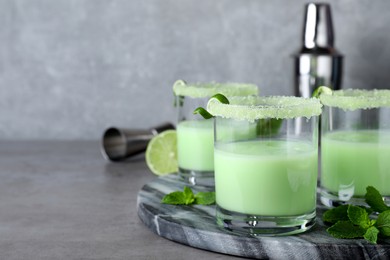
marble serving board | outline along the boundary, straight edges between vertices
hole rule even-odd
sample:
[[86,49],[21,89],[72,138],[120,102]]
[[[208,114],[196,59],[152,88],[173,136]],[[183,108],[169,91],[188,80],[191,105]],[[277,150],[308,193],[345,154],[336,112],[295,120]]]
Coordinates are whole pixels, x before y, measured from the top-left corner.
[[[390,259],[390,240],[380,240],[377,245],[370,244],[363,239],[335,239],[326,232],[326,227],[321,220],[322,214],[325,210],[324,206],[317,204],[317,224],[309,231],[300,235],[277,237],[257,237],[238,235],[218,227],[215,221],[215,206],[204,206],[200,205],[186,206],[180,206],[161,204],[160,201],[165,194],[178,190],[182,190],[185,185],[176,175],[160,177],[145,185],[138,193],[137,207],[139,217],[150,230],[160,236],[173,241],[193,247],[225,254],[262,259],[363,259]],[[208,188],[194,187],[193,192],[206,191]]]

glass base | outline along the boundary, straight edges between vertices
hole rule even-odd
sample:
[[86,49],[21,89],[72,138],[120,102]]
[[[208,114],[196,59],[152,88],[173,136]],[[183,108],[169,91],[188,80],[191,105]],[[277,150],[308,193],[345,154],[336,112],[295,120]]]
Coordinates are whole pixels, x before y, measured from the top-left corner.
[[216,208],[217,225],[221,227],[238,234],[257,236],[277,236],[298,234],[306,231],[315,225],[316,215],[315,209],[313,212],[307,214],[295,216],[279,216],[275,217],[243,214],[227,210],[222,208],[217,205]]
[[[365,200],[364,196],[353,196],[353,194],[347,192],[347,193],[340,192],[336,193],[328,190],[325,188],[321,188],[320,191],[320,200],[322,204],[328,207],[336,207],[341,205],[350,204],[355,205],[368,206],[368,205],[365,201]],[[390,206],[390,197],[388,196],[384,196],[383,199],[386,205]]]
[[214,175],[214,171],[200,171],[190,170],[184,169],[179,167],[179,175],[182,180],[186,183],[187,183],[191,185],[213,187],[215,186]]

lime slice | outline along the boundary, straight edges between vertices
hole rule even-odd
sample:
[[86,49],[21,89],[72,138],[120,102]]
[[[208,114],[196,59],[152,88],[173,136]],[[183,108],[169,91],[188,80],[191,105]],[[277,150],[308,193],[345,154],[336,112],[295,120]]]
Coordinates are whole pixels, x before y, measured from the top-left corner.
[[269,118],[284,119],[300,117],[304,117],[308,118],[320,115],[322,106],[319,100],[315,98],[307,98],[288,96],[271,96],[267,97],[251,96],[245,97],[233,97],[229,98],[230,104],[224,104],[213,98],[208,101],[207,108],[208,112],[215,116],[218,116],[226,118],[231,118],[239,120],[247,120],[252,122],[258,119]]
[[319,98],[320,96],[320,95],[324,94],[328,95],[332,95],[333,91],[331,88],[325,86],[321,86],[317,88],[313,91],[312,97]]
[[[195,109],[193,113],[195,114],[199,114],[205,119],[209,119],[213,117],[214,116],[207,111],[207,110],[202,107],[199,107]],[[229,104],[229,100],[223,95],[219,93],[218,93],[214,95],[209,99],[216,99],[220,102],[225,104]]]
[[157,175],[164,175],[177,172],[178,171],[177,154],[177,135],[175,130],[167,130],[153,137],[148,144],[145,155],[147,165],[152,172]]
[[327,106],[333,107],[337,107],[346,110],[350,110],[363,109],[385,107],[390,107],[390,90],[379,90],[375,89],[371,90],[353,89],[347,89],[334,91],[332,95],[328,95],[325,93],[320,95],[320,99],[323,104]]
[[210,97],[218,93],[220,93],[226,96],[240,96],[257,95],[259,91],[257,86],[253,84],[235,83],[219,83],[215,82],[203,83],[187,83],[182,80],[178,80],[174,83],[173,88],[174,94],[178,96],[186,96],[194,98],[199,98]]

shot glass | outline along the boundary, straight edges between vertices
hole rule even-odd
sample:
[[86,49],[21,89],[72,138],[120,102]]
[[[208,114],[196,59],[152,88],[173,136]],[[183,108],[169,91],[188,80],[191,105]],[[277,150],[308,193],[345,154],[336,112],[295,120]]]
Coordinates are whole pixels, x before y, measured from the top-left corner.
[[[316,212],[316,195],[318,168],[318,126],[321,107],[319,100],[294,97],[273,96],[275,97],[260,97],[230,98],[230,104],[222,104],[215,100],[210,101],[208,107],[209,112],[215,116],[215,145],[214,149],[215,171],[216,209],[216,221],[219,226],[236,233],[254,235],[267,235],[271,236],[301,233],[309,229],[315,224]],[[255,128],[255,135],[249,135],[237,134],[237,130],[247,129],[248,134]]]
[[209,98],[217,93],[221,93],[227,96],[237,96],[258,95],[258,86],[251,84],[227,83],[195,83],[187,84],[184,80],[179,80],[174,83],[173,89],[175,96],[175,105],[177,109],[177,140],[178,158],[179,174],[183,181],[192,185],[210,186],[214,186],[214,143],[213,120],[206,120],[198,115],[194,115],[193,111],[198,107],[205,107]]
[[323,204],[329,207],[337,206],[341,204],[347,204],[365,205],[366,186],[373,186],[383,195],[386,203],[390,205],[390,90],[359,90],[348,89],[333,92],[333,95],[321,95],[320,99],[324,106],[321,122],[321,148],[320,199]]

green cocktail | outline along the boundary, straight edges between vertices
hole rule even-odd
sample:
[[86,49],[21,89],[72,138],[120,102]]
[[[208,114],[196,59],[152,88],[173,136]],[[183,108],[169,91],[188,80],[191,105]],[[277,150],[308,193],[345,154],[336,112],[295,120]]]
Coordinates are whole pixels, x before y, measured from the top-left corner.
[[321,179],[322,187],[333,194],[337,194],[342,198],[349,200],[352,196],[361,197],[365,196],[367,186],[374,186],[383,196],[390,196],[390,131],[364,130],[358,130],[356,131],[336,131],[325,134],[322,138],[322,168]]
[[[181,170],[193,170],[201,172],[214,171],[214,120],[192,120],[190,121],[183,121],[178,124],[177,129],[177,145],[179,157],[178,163]],[[256,137],[256,125],[244,124],[240,124],[232,127],[226,124],[221,126],[219,133],[219,138],[227,140],[231,140],[235,138],[248,139]]]
[[215,162],[216,196],[217,204],[224,209],[250,215],[277,216],[290,216],[306,214],[315,210],[316,202],[317,158],[317,149],[310,143],[300,141],[272,140],[256,140],[254,141],[240,142],[217,145],[215,149]]
[[390,201],[390,113],[390,90],[368,90],[346,89],[321,94],[320,99],[324,106],[324,111],[321,118],[322,131],[321,138],[321,174],[320,178],[321,202],[326,206],[331,207],[346,203],[351,204],[365,205],[366,186],[373,186],[382,194],[386,203]]
[[[316,192],[318,168],[318,122],[317,117],[321,112],[321,105],[317,99],[307,99],[295,97],[249,97],[241,98],[237,97],[229,99],[230,104],[223,104],[212,98],[208,103],[207,110],[215,116],[215,131],[214,154],[216,198],[217,205],[216,216],[218,225],[234,232],[255,235],[281,235],[301,233],[309,229],[315,224]],[[253,128],[257,129],[257,136],[247,137],[238,135],[225,138],[224,133],[228,128],[239,129],[239,125],[246,125],[248,129]]]
[[197,171],[214,171],[214,145],[213,120],[193,120],[189,121],[182,121],[177,126],[177,137],[178,161],[179,167],[183,169],[189,169]]
[[228,96],[237,96],[258,95],[258,87],[252,84],[230,83],[187,83],[181,80],[177,80],[173,86],[173,90],[176,97],[175,104],[177,108],[178,115],[177,132],[179,175],[184,181],[193,185],[210,186],[214,186],[214,163],[213,159],[214,137],[213,120],[200,120],[200,115],[194,115],[193,112],[197,107],[202,107],[206,105],[208,99],[212,96],[218,93],[222,93]]

